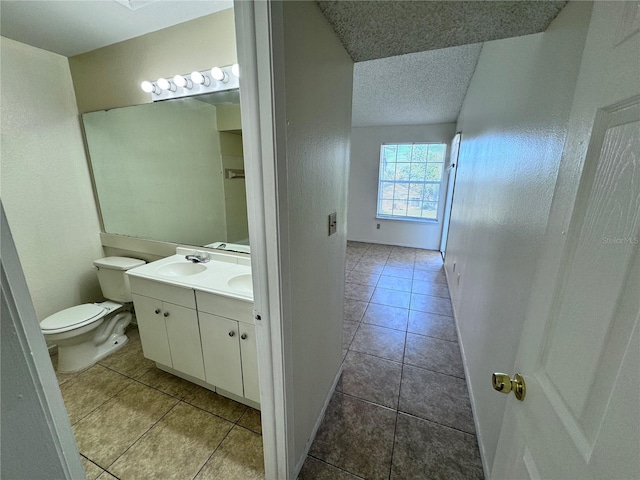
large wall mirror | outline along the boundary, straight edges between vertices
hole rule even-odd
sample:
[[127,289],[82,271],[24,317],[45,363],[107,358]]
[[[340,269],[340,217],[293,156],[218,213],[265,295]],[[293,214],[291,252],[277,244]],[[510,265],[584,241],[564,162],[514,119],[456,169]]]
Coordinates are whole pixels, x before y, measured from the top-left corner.
[[217,241],[249,245],[245,180],[238,90],[88,113],[82,116],[94,182],[105,232],[114,234],[188,245],[208,246]]

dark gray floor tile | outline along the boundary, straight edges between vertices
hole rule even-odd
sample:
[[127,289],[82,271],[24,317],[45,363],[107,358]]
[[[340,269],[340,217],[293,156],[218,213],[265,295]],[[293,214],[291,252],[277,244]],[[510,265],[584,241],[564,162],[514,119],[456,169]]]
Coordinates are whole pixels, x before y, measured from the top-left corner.
[[462,360],[458,343],[431,337],[408,333],[406,341],[404,363],[420,367],[464,379],[464,370]]
[[412,293],[416,293],[420,294],[450,298],[449,290],[446,284],[440,283],[431,282],[420,280],[413,279],[412,288]]
[[388,478],[391,462],[396,414],[394,410],[379,406],[335,392],[332,398],[322,424],[310,449],[310,455],[352,473],[371,480]]
[[374,403],[396,409],[398,402],[402,369],[402,364],[358,352],[350,351],[346,356],[341,379],[339,383],[339,391]]
[[369,261],[365,259],[363,259],[356,264],[352,271],[362,273],[377,274],[381,274],[384,268],[385,262],[384,260],[373,260]]
[[413,278],[413,270],[412,266],[393,266],[387,263],[382,272],[383,275],[388,276],[394,276],[404,278],[409,278],[409,279]]
[[414,272],[413,278],[419,280],[431,282],[447,284],[446,277],[444,270],[440,269],[436,270],[431,270],[415,269]]
[[453,311],[451,301],[449,298],[437,297],[436,296],[424,295],[413,293],[411,296],[411,304],[410,306],[411,310],[415,310],[449,316],[453,317]]
[[409,292],[405,292],[380,288],[376,288],[371,297],[370,302],[380,304],[398,307],[408,309],[411,299],[411,295]]
[[362,478],[353,475],[345,471],[309,456],[308,456],[298,477],[298,480],[356,480]]
[[399,406],[399,410],[415,416],[470,433],[475,434],[474,426],[469,397],[465,381],[458,378],[407,365],[403,369]]
[[409,314],[409,318],[407,331],[410,332],[451,341],[457,341],[457,335],[453,317],[439,315],[431,313],[410,310]]
[[476,436],[464,433],[424,420],[399,413],[397,424],[391,475],[391,479],[416,480],[432,479],[451,480],[482,480],[484,477]]
[[401,291],[408,292],[412,292],[412,280],[408,278],[397,277],[382,275],[377,283],[377,287],[382,288]]
[[345,298],[344,303],[344,320],[352,322],[360,322],[362,318],[367,307],[367,302]]
[[409,270],[413,271],[414,267],[414,263],[413,259],[395,258],[391,255],[387,260],[386,267],[398,269]]
[[399,362],[402,362],[404,350],[405,338],[405,332],[390,329],[362,323],[356,334],[350,347],[350,350],[361,352]]
[[354,283],[346,282],[345,285],[345,298],[348,298],[367,302],[371,297],[374,290],[373,286],[362,285]]
[[405,331],[407,326],[409,310],[407,309],[378,304],[374,303],[370,303],[367,308],[362,319],[364,323],[372,324],[389,328]]
[[380,277],[379,273],[370,273],[360,272],[356,270],[352,270],[346,277],[346,282],[354,283],[364,285],[372,286],[376,286]]
[[327,463],[321,461],[316,458],[311,457],[307,457],[298,476],[298,480],[356,480],[363,477],[358,477]]
[[343,348],[348,348],[351,343],[353,339],[357,329],[358,329],[359,323],[345,321],[343,325]]

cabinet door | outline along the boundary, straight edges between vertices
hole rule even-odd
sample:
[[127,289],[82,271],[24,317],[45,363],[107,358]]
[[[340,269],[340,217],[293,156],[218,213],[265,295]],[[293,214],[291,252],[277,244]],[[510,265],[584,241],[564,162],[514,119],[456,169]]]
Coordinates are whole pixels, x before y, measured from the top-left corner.
[[242,371],[241,367],[238,322],[202,312],[199,312],[199,318],[205,369],[206,382],[236,395],[243,396]]
[[132,294],[135,310],[144,356],[149,359],[164,365],[171,366],[172,361],[164,318],[162,314],[162,303],[158,300],[134,294]]
[[201,341],[197,314],[196,310],[168,303],[163,302],[163,317],[165,321],[173,368],[179,371],[197,378],[203,380],[205,379],[204,372],[203,357],[201,347]]
[[255,335],[255,326],[241,323],[239,325],[240,335],[241,359],[244,390],[244,397],[260,403],[257,352],[257,347]]

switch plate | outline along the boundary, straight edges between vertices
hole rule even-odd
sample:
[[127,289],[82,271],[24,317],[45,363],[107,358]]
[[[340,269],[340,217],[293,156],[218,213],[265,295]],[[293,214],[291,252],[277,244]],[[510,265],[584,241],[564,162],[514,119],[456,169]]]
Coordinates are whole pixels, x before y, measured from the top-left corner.
[[328,234],[329,236],[336,233],[337,231],[337,213],[335,212],[331,213],[328,217]]

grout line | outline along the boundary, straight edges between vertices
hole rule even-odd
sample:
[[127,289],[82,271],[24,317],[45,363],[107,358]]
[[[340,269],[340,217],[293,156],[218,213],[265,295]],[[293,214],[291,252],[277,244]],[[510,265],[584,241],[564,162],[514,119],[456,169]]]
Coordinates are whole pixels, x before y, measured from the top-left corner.
[[453,375],[445,373],[428,368],[408,363],[403,362],[403,365],[406,365],[410,367],[415,368],[422,370],[427,371],[438,374],[465,381],[467,379],[464,377],[460,377]]
[[314,456],[310,454],[306,455],[320,462],[347,473],[354,476],[358,479],[366,480],[364,478],[364,477],[359,476],[359,475],[352,472],[322,459]]
[[190,477],[193,479],[197,477],[217,451],[225,440],[226,440],[230,433],[235,427],[235,423],[229,430],[220,442],[214,449],[193,477]]
[[399,410],[398,413],[415,419],[423,421],[443,427],[473,437],[477,437],[477,433],[470,433],[466,431],[439,422],[432,419],[427,419],[408,412],[403,411]]
[[[112,462],[109,465],[105,470],[107,470],[111,467],[124,455],[146,435],[152,429],[165,417],[181,402],[177,401],[176,403],[155,422],[146,430],[131,444]],[[109,471],[110,475],[112,473]]]

